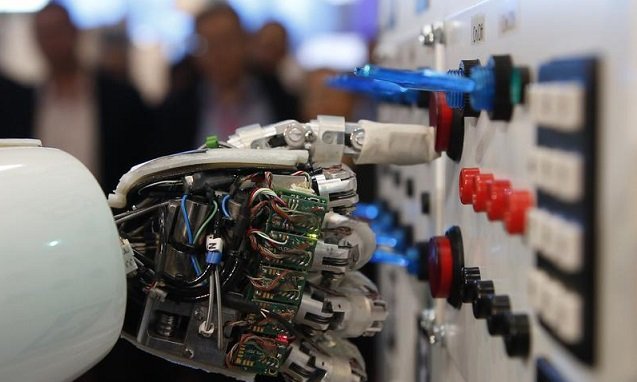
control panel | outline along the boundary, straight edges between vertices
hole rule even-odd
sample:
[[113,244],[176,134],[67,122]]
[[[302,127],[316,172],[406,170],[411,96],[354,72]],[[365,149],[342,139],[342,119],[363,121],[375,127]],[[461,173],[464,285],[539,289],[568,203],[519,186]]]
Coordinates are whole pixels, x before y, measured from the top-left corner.
[[637,116],[631,110],[637,91],[637,4],[630,2],[519,0],[450,0],[404,1],[381,0],[380,9],[381,34],[377,51],[378,63],[357,69],[356,75],[375,84],[363,90],[378,97],[380,122],[426,123],[436,129],[435,149],[441,157],[420,166],[378,166],[378,203],[358,210],[359,215],[372,221],[377,235],[380,288],[392,309],[379,340],[379,381],[637,381],[637,332],[632,328],[637,312],[637,279],[632,275],[637,268],[637,172],[632,169],[637,161]]

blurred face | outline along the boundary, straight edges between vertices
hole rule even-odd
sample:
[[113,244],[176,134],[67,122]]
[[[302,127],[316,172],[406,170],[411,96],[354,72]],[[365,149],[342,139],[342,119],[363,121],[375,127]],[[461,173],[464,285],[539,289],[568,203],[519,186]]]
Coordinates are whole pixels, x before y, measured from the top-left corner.
[[325,83],[326,79],[336,73],[329,70],[319,70],[308,73],[305,85],[305,91],[302,104],[302,114],[303,120],[310,120],[316,118],[319,114],[328,115],[342,116],[349,120],[353,111],[355,100],[351,94],[328,87]]
[[76,56],[77,30],[63,10],[56,8],[46,8],[35,16],[35,36],[39,47],[45,59],[53,71],[62,71],[68,69],[74,69]]
[[287,35],[283,27],[277,24],[268,24],[258,31],[254,38],[253,51],[253,58],[256,64],[267,71],[274,71],[285,57],[287,53]]
[[221,13],[202,19],[197,27],[197,31],[203,43],[203,50],[197,57],[197,65],[200,71],[215,85],[221,87],[226,87],[236,85],[241,79],[244,73],[244,68],[246,57],[246,36],[241,26],[236,19],[223,13]]

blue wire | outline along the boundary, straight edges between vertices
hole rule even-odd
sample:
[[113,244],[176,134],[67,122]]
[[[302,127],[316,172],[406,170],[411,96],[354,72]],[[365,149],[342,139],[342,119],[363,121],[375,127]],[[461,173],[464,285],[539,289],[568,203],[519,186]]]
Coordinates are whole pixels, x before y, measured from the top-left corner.
[[184,217],[188,238],[189,244],[193,245],[193,235],[191,226],[188,214],[186,208],[186,204],[187,196],[188,195],[184,194],[181,200],[181,208],[182,214]]
[[[193,244],[193,236],[191,224],[189,218],[186,207],[187,194],[183,194],[181,201],[181,209],[184,219],[186,226],[187,233],[189,244]],[[198,277],[201,273],[201,269],[195,256],[191,255],[191,261],[196,274]]]
[[193,265],[193,267],[197,276],[201,275],[202,272],[198,262],[195,256],[193,255],[191,255],[191,261]]
[[224,216],[228,218],[232,218],[231,217],[227,209],[227,203],[230,198],[230,196],[228,193],[222,200],[221,206]]

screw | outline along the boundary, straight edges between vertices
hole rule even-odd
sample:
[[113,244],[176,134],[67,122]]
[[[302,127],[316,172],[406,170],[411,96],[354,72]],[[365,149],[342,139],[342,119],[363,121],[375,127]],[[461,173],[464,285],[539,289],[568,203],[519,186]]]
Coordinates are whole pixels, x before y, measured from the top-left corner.
[[186,347],[183,352],[183,354],[186,358],[191,359],[195,358],[194,357],[194,351],[190,348]]
[[323,135],[322,140],[327,144],[334,144],[336,140],[336,137],[334,133],[330,132],[325,132]]
[[362,150],[365,138],[365,130],[361,129],[356,129],[352,132],[351,137],[351,141],[353,148],[357,150],[358,151]]
[[434,309],[426,309],[421,312],[420,321],[420,325],[423,332],[427,337],[428,340],[431,345],[442,344],[445,334],[445,329],[444,325],[436,324],[436,314]]
[[316,140],[316,136],[312,130],[308,130],[305,135],[305,138],[307,142],[313,142]]
[[300,126],[296,125],[292,125],[287,127],[284,133],[284,137],[287,144],[292,147],[302,147],[305,141],[305,130]]
[[194,318],[197,320],[203,320],[204,318],[204,313],[200,308],[196,308],[194,311]]
[[423,26],[423,27],[419,36],[418,39],[421,44],[425,46],[432,46],[437,43],[444,44],[444,29],[442,23],[436,23]]

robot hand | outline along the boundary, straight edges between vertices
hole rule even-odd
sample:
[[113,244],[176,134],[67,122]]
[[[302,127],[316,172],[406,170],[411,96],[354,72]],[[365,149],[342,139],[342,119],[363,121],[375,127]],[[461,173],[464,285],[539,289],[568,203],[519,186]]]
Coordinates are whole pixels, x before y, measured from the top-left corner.
[[[364,362],[357,349],[344,339],[380,332],[387,314],[386,305],[372,282],[356,271],[369,261],[375,248],[375,237],[367,224],[349,217],[357,201],[355,174],[340,161],[343,154],[354,156],[359,161],[411,163],[432,160],[436,156],[429,128],[406,125],[385,125],[367,121],[347,125],[342,118],[321,117],[306,124],[288,121],[265,127],[253,126],[239,129],[222,148],[206,148],[156,159],[136,167],[122,177],[116,191],[108,197],[110,206],[117,211],[115,218],[128,266],[128,306],[122,335],[140,348],[174,362],[250,381],[256,374],[271,375],[281,374],[291,381],[362,381],[366,379]],[[398,156],[398,152],[417,153],[413,156]]]
[[441,155],[435,150],[436,133],[433,127],[411,124],[380,123],[364,120],[354,123],[348,123],[341,117],[319,115],[317,119],[304,124],[292,120],[284,121],[264,127],[253,125],[240,128],[229,138],[228,143],[238,148],[266,148],[283,147],[308,150],[310,154],[310,161],[314,166],[329,167],[339,165],[344,154],[353,157],[357,164],[387,164],[406,165],[430,162]]

